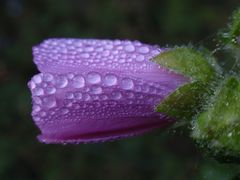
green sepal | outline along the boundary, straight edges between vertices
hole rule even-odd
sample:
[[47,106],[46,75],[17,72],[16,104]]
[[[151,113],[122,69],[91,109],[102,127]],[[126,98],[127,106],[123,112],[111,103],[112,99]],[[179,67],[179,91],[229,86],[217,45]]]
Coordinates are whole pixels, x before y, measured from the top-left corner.
[[162,53],[152,59],[161,66],[169,69],[190,78],[190,82],[180,87],[175,91],[167,97],[156,107],[156,111],[159,112],[164,113],[170,116],[175,117],[178,119],[189,120],[201,109],[202,105],[206,100],[212,93],[212,83],[216,78],[218,73],[218,69],[214,60],[212,56],[206,57],[201,53],[191,48],[184,47],[180,47]]
[[196,81],[207,81],[215,75],[215,71],[214,67],[210,65],[209,60],[213,62],[212,57],[207,58],[201,53],[192,48],[186,47],[178,47],[180,48],[175,48],[161,53],[157,56],[153,58],[153,61],[161,65],[162,66],[172,70],[189,77],[193,80]]
[[206,151],[221,161],[230,162],[240,162],[240,81],[235,77],[228,77],[225,81],[217,90],[214,96],[204,112],[200,113],[196,119],[193,123],[192,137],[204,148],[208,150]]
[[220,39],[222,44],[230,46],[234,45],[232,46],[238,45],[237,41],[237,37],[239,37],[240,35],[240,8],[235,11],[234,12],[232,16],[231,21],[228,26],[228,29],[223,32],[218,33],[220,34]]
[[162,102],[157,106],[156,111],[158,112],[162,112],[170,116],[183,120],[191,120],[194,115],[200,110],[202,106],[202,102],[206,102],[206,101],[209,96],[207,95],[211,93],[212,92],[208,92],[208,88],[206,88],[207,84],[200,82],[194,82],[182,86],[175,91],[171,94]]

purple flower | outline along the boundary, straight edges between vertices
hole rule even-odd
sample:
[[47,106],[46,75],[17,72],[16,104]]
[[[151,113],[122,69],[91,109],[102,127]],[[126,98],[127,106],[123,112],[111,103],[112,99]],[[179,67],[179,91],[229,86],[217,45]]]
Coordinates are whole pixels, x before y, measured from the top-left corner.
[[138,41],[133,41],[82,39],[50,39],[33,48],[34,61],[41,73],[34,76],[28,84],[32,94],[33,105],[32,116],[41,133],[38,137],[41,142],[50,143],[69,143],[92,142],[98,142],[131,136],[147,132],[153,129],[167,125],[175,121],[174,117],[169,117],[161,113],[155,112],[155,107],[167,96],[179,87],[189,81],[190,79],[160,66],[149,60],[163,51],[158,46],[154,46],[143,44]]

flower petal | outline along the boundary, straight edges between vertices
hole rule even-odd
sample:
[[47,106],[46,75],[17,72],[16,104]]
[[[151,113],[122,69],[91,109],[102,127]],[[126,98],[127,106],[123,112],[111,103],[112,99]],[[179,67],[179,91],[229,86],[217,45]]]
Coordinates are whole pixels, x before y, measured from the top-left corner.
[[[32,115],[35,122],[40,129],[42,134],[39,137],[40,141],[47,143],[65,143],[96,142],[115,139],[134,135],[149,131],[155,128],[164,126],[175,120],[163,114],[155,112],[154,108],[158,104],[168,95],[181,85],[189,81],[186,77],[162,68],[149,60],[157,50],[154,46],[144,45],[138,42],[122,41],[81,40],[69,39],[53,39],[44,42],[38,47],[34,47],[34,60],[39,69],[42,73],[34,76],[28,84],[32,93],[33,103],[33,108]],[[97,48],[107,49],[111,48],[110,54],[103,59],[103,53],[97,54]],[[144,53],[144,58],[142,62],[137,62],[136,58],[129,61],[129,58],[140,55]],[[111,58],[110,58],[119,47],[121,53]],[[89,55],[86,60],[82,57],[83,51]],[[120,63],[121,55],[125,55],[124,62]],[[110,64],[102,64],[103,61]],[[61,58],[67,55],[66,59]],[[82,65],[84,62],[89,64]]]

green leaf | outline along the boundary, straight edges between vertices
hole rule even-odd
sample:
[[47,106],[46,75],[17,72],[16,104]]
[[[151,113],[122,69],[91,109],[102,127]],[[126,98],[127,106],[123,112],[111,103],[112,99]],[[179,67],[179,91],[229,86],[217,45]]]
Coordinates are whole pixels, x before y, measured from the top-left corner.
[[193,127],[192,137],[202,146],[208,149],[208,152],[214,155],[215,157],[220,158],[225,161],[229,161],[236,160],[240,162],[240,81],[235,77],[228,77],[225,81],[216,92],[213,98],[212,103],[209,104],[205,111],[200,114],[194,122]]

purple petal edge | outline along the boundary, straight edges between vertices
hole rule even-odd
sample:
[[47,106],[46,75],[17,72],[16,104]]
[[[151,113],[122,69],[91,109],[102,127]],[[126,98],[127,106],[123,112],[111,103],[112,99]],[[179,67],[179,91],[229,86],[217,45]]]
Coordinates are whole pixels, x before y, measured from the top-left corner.
[[86,39],[50,39],[33,48],[34,61],[41,73],[34,76],[28,84],[32,94],[32,101],[33,105],[32,116],[41,133],[38,138],[41,142],[48,143],[78,143],[101,142],[123,138],[145,133],[157,128],[166,126],[174,122],[175,119],[160,113],[155,112],[154,108],[158,104],[168,95],[182,85],[190,81],[188,78],[164,68],[163,68],[149,60],[164,50],[158,47],[140,43],[139,41],[102,40]]

